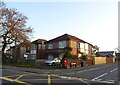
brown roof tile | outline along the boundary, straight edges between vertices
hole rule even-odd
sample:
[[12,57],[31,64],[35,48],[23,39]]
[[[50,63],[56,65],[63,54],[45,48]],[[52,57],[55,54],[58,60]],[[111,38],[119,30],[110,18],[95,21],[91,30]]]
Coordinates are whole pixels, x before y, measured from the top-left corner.
[[42,43],[42,41],[46,42],[48,40],[42,39],[38,39],[32,42],[33,43],[37,44],[38,43]]
[[[90,43],[87,42],[83,40],[69,34],[66,34],[62,35],[53,39],[50,40],[45,43],[52,43],[65,40],[74,40],[86,43],[90,44]],[[91,44],[91,45],[92,45],[93,44]]]

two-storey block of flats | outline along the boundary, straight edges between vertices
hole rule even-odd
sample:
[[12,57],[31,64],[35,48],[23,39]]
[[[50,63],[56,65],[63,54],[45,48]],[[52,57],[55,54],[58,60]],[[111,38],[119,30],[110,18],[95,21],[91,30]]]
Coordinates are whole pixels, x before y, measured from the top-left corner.
[[93,45],[89,43],[74,36],[67,34],[63,34],[65,35],[62,35],[58,37],[48,41],[45,43],[46,45],[45,55],[47,59],[48,57],[48,59],[54,57],[58,57],[62,58],[64,54],[63,47],[64,49],[67,45],[68,46],[72,48],[71,54],[76,55],[79,57],[81,57],[83,53],[84,54],[85,54],[89,56],[92,56],[92,49]]

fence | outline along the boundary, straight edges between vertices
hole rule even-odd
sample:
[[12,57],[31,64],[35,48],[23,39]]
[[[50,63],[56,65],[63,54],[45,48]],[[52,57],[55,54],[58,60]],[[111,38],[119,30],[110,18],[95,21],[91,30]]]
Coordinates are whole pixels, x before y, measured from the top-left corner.
[[102,57],[95,57],[94,60],[95,64],[102,64],[115,62],[115,58]]

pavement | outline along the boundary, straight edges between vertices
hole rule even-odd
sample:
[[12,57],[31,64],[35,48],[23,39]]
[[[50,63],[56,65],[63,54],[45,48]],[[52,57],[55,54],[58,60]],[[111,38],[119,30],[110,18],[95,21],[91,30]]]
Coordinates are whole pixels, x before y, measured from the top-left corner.
[[[8,66],[8,65],[4,65],[4,66],[2,66],[2,69],[12,69],[12,70],[16,70],[16,69],[20,71],[25,71],[25,72],[32,72],[32,73],[46,73],[46,74],[66,74],[67,73],[69,74],[69,73],[71,73],[73,72],[75,73],[79,71],[86,70],[88,69],[88,70],[92,68],[98,68],[108,64],[98,64],[98,65],[91,65],[92,66],[82,67],[80,68],[78,67],[78,68],[70,68],[70,69],[52,69],[52,70],[48,70],[49,69],[25,68],[26,67]],[[110,65],[109,63],[108,65]],[[112,64],[112,63],[111,63]]]

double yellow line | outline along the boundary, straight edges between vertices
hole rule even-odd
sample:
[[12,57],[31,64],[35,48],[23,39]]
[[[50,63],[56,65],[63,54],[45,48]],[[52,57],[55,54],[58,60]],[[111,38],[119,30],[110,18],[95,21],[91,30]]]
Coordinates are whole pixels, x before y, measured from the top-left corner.
[[51,79],[49,74],[48,77],[48,85],[51,85]]
[[[2,79],[15,82],[27,85],[33,85],[31,84],[24,82],[18,80],[18,78],[16,79],[12,79],[5,77],[0,77],[0,79]],[[19,76],[19,78],[20,78],[20,77]]]

